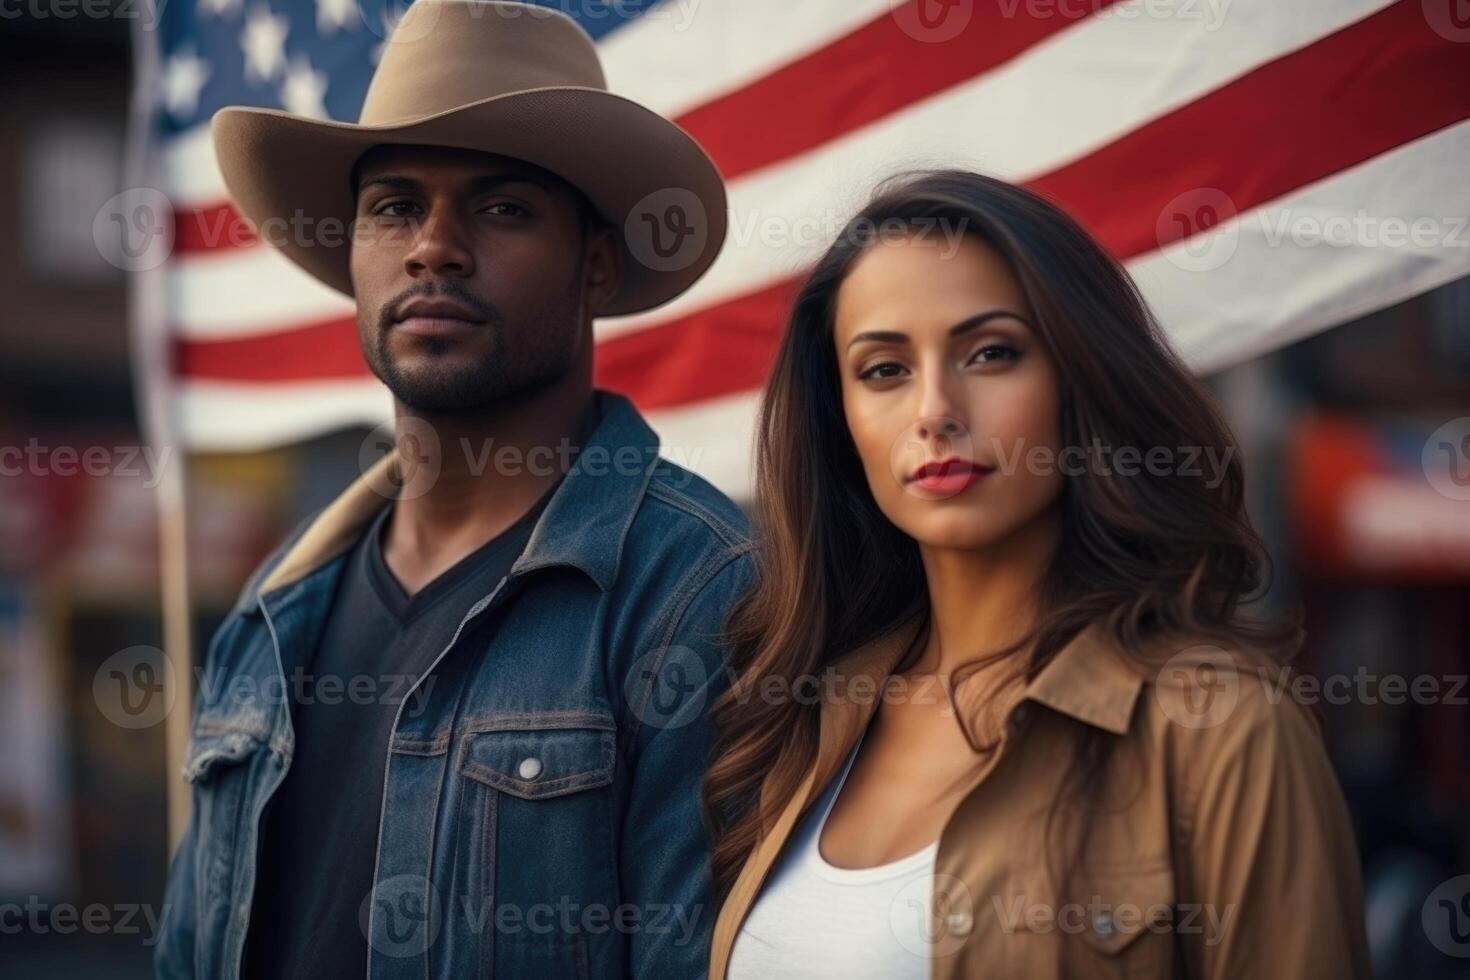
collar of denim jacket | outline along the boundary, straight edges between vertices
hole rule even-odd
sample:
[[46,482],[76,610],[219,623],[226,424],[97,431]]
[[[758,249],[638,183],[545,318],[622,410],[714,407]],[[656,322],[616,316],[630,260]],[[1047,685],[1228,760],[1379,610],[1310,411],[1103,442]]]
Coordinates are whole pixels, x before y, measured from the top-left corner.
[[[624,541],[658,460],[659,438],[626,395],[594,388],[601,418],[540,515],[524,550],[509,572],[514,577],[535,569],[563,565],[581,569],[605,592],[613,586],[618,574]],[[347,550],[356,541],[385,499],[384,488],[395,485],[391,476],[399,462],[396,449],[382,457],[321,512],[256,589],[257,597],[291,586]]]

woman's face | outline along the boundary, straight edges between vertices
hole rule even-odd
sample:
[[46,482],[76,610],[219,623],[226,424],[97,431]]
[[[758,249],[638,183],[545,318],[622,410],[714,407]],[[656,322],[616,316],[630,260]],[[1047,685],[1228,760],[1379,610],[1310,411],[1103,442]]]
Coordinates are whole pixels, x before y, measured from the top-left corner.
[[1054,362],[1031,327],[1032,313],[1007,262],[991,246],[967,234],[956,250],[954,241],[922,236],[875,242],[853,265],[838,292],[835,322],[836,349],[846,420],[877,504],[889,520],[924,546],[975,549],[998,543],[1049,508],[1060,492],[1062,476],[1058,469],[1059,387]]

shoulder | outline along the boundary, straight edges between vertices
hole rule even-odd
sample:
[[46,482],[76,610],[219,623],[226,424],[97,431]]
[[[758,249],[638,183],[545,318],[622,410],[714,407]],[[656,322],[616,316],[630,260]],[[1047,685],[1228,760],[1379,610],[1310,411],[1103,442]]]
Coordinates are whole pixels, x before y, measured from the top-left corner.
[[697,473],[661,457],[653,468],[638,517],[646,521],[660,521],[678,533],[709,540],[712,545],[734,551],[748,550],[750,542],[749,521],[744,511],[730,498]]
[[282,561],[290,551],[316,520],[325,508],[318,508],[299,521],[269,553],[260,562],[250,574],[241,590],[231,611],[230,616],[249,614],[257,609],[260,585]]
[[754,547],[747,518],[739,506],[700,475],[661,458],[653,468],[643,494],[623,538],[616,589],[617,618],[622,622],[624,635],[637,638],[640,645],[674,644],[676,633],[716,631],[722,625],[728,610],[754,577]]
[[1323,788],[1335,782],[1314,706],[1302,699],[1292,666],[1275,663],[1259,653],[1202,642],[1174,647],[1172,655],[1146,677],[1139,710],[1139,729],[1169,769],[1169,777],[1182,794],[1186,811],[1198,810],[1203,800],[1237,792],[1267,793],[1286,788]]
[[742,508],[700,475],[662,458],[655,465],[624,540],[620,577],[627,572],[629,586],[636,589],[653,588],[657,593],[675,597],[690,597],[717,576],[738,577],[753,564],[754,545],[748,519]]

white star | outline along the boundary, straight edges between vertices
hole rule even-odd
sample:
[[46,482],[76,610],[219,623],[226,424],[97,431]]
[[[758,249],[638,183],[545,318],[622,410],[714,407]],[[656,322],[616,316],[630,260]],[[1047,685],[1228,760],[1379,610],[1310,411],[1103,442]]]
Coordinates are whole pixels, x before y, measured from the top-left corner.
[[281,72],[285,58],[284,43],[289,31],[288,18],[284,15],[273,14],[267,6],[259,5],[251,8],[246,18],[246,23],[239,39],[245,56],[246,80],[258,82],[271,81]]
[[161,100],[171,115],[180,120],[193,115],[197,110],[200,93],[212,72],[208,62],[198,56],[192,43],[182,46],[168,58],[160,80]]
[[212,14],[217,17],[223,18],[226,14],[239,9],[241,5],[241,0],[198,0],[198,9],[202,12]]
[[355,29],[362,20],[356,0],[315,0],[317,12],[317,29],[319,34],[324,36],[335,32],[338,28]]
[[329,118],[323,99],[327,87],[326,74],[313,69],[305,54],[292,55],[280,92],[282,104],[287,111],[300,115],[323,119]]

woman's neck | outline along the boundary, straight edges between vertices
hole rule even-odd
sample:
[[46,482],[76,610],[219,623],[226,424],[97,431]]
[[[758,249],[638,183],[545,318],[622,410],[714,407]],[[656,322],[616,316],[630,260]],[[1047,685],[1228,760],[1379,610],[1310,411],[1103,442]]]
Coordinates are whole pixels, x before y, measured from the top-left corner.
[[1039,613],[1043,581],[1057,546],[1060,521],[1053,507],[1006,537],[977,550],[919,546],[930,600],[930,628],[926,648],[913,670],[944,675],[985,653],[1016,641],[1034,624]]

